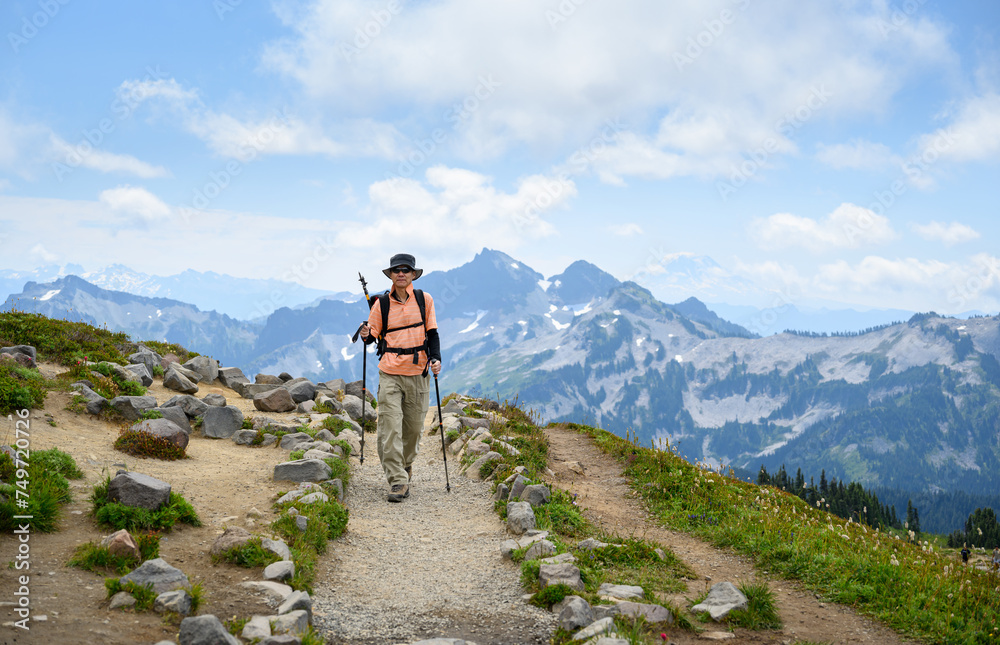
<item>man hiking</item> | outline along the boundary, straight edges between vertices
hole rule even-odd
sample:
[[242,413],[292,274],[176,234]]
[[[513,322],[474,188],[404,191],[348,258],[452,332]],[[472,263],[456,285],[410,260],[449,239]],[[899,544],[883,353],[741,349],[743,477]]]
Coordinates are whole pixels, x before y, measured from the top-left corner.
[[429,405],[429,388],[428,367],[436,376],[441,371],[440,343],[433,300],[431,296],[413,288],[412,284],[424,271],[416,268],[415,257],[409,254],[395,254],[383,272],[392,282],[392,289],[374,299],[368,320],[360,329],[365,343],[378,342],[379,367],[377,449],[390,490],[386,500],[398,503],[408,497],[412,470]]

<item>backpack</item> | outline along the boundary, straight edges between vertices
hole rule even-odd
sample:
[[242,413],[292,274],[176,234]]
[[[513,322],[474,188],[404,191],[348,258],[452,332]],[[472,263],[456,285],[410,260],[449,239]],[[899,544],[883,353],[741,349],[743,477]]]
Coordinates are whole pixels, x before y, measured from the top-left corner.
[[[419,364],[419,352],[423,351],[428,357],[429,366],[429,350],[426,327],[426,315],[424,293],[419,289],[414,289],[413,293],[418,306],[422,322],[390,329],[388,328],[389,302],[390,296],[388,290],[370,300],[370,306],[373,306],[376,299],[379,301],[382,320],[382,332],[377,342],[376,353],[380,359],[386,352],[402,355],[413,355],[413,364]],[[389,332],[423,326],[425,330],[423,344],[409,348],[396,348],[388,346],[386,339]],[[426,365],[423,375],[427,373]]]

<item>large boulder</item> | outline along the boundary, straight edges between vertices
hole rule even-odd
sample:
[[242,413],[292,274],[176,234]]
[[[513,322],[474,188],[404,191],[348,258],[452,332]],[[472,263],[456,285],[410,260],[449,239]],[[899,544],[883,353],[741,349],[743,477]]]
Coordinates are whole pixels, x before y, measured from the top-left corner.
[[131,364],[124,366],[124,369],[134,375],[144,387],[152,386],[153,380],[152,374],[144,364]]
[[163,408],[178,407],[183,410],[189,419],[204,415],[209,410],[210,406],[200,399],[191,395],[179,395],[173,397],[165,402],[159,407]]
[[467,476],[471,479],[478,480],[482,479],[480,473],[481,469],[485,464],[500,460],[502,462],[502,455],[496,452],[490,451],[485,454],[472,463],[466,473]]
[[551,497],[551,492],[548,486],[540,483],[535,485],[530,485],[525,487],[520,496],[521,501],[525,501],[535,507],[548,503]]
[[212,383],[218,378],[218,362],[206,356],[197,356],[184,363],[183,367],[199,374],[205,383]]
[[164,387],[187,394],[192,394],[198,391],[198,386],[185,376],[181,374],[178,370],[174,369],[175,365],[171,364],[164,373],[163,382]]
[[182,408],[178,406],[162,407],[154,408],[154,411],[159,412],[163,418],[171,421],[180,427],[184,432],[189,434],[191,430],[190,422],[189,418]]
[[171,490],[170,484],[144,474],[119,470],[116,476],[110,481],[107,492],[108,501],[118,502],[126,506],[143,508],[155,510],[168,503]]
[[84,398],[86,402],[86,409],[88,413],[96,415],[101,413],[105,409],[110,407],[109,401],[102,396],[93,391],[90,387],[79,383],[72,386],[78,390],[78,394]]
[[147,349],[140,349],[138,352],[131,354],[128,358],[130,364],[135,365],[144,365],[151,376],[154,372],[156,367],[160,366],[162,358],[154,352]]
[[277,464],[274,469],[273,481],[314,482],[324,481],[331,478],[332,472],[331,467],[323,461],[318,459],[304,459]]
[[697,612],[707,611],[715,621],[720,621],[734,609],[745,609],[748,604],[748,599],[737,587],[730,582],[720,582],[713,585],[705,599],[699,604],[692,607],[692,611]]
[[539,579],[543,586],[552,586],[558,584],[565,584],[573,590],[583,592],[585,588],[579,568],[572,564],[566,563],[558,564],[541,564],[539,568]]
[[266,412],[287,412],[295,410],[296,404],[288,390],[281,388],[275,388],[275,389],[257,394],[253,398],[254,405],[256,409]]
[[257,384],[251,383],[247,384],[237,383],[234,388],[243,398],[251,399],[258,394],[271,391],[279,387],[273,384]]
[[241,547],[252,539],[254,536],[245,529],[241,527],[231,527],[225,529],[224,533],[217,538],[213,543],[210,549],[211,556],[218,556],[231,549],[237,547]]
[[101,545],[107,548],[112,555],[120,557],[130,557],[138,560],[141,556],[140,551],[134,539],[127,530],[122,529],[102,539]]
[[158,407],[155,397],[151,396],[119,396],[114,398],[110,402],[110,406],[123,416],[127,421],[135,421],[139,419],[144,411]]
[[236,383],[250,384],[249,380],[239,367],[224,367],[218,369],[218,380],[225,386],[235,390]]
[[[673,613],[668,609],[660,605],[643,603],[638,603],[630,601],[625,601],[617,603],[618,614],[635,618],[643,617],[647,623],[665,623],[672,624],[674,621]],[[700,611],[693,608],[692,611]]]
[[157,419],[147,419],[131,426],[128,430],[136,432],[143,432],[166,440],[172,443],[182,450],[186,449],[189,442],[189,433],[182,427],[170,419],[164,418]]
[[189,593],[185,590],[175,590],[162,593],[155,598],[154,603],[154,611],[161,613],[171,612],[180,615],[185,616],[191,613],[193,599]]
[[526,502],[508,502],[507,507],[507,520],[508,530],[516,535],[520,535],[535,528],[536,524],[536,519],[530,504]]
[[594,622],[594,617],[592,609],[589,603],[581,597],[575,595],[566,597],[560,604],[561,608],[558,614],[560,625],[563,629],[570,632],[580,628],[588,626]]
[[210,406],[202,416],[201,432],[204,437],[215,438],[229,438],[242,428],[244,418],[242,413],[236,406],[228,406],[222,407],[216,407]]
[[192,382],[196,384],[202,381],[203,379],[202,375],[195,371],[182,366],[180,363],[175,362],[171,364],[171,368]]
[[206,395],[202,400],[206,405],[220,407],[227,405],[227,400],[225,396],[221,394],[215,393],[211,393]]
[[286,383],[285,388],[291,394],[293,401],[297,404],[307,401],[312,401],[315,395],[316,389],[314,384],[307,380]]
[[12,346],[0,348],[0,354],[6,354],[14,356],[21,355],[26,356],[31,359],[27,366],[33,368],[37,366],[37,353],[35,347],[28,345],[15,345],[17,346]]
[[335,379],[329,380],[324,383],[320,384],[329,390],[335,393],[338,391],[344,391],[346,394],[346,384],[344,379]]
[[368,421],[373,421],[377,420],[377,413],[374,407],[369,403],[362,404],[362,399],[352,395],[345,395],[341,402],[345,412],[349,415],[352,420],[359,421],[362,416],[362,407],[364,407],[364,419]]
[[254,384],[268,384],[278,386],[282,385],[285,382],[277,376],[262,373],[258,373],[255,377]]
[[154,593],[159,594],[190,586],[186,575],[180,570],[167,564],[161,557],[145,562],[130,573],[120,578],[120,583],[133,582],[140,586],[151,585]]
[[184,618],[180,626],[179,637],[179,645],[240,645],[239,639],[229,633],[224,624],[215,616],[210,614]]
[[[345,394],[361,398],[362,394],[362,383],[361,379],[350,383],[346,383],[342,389],[344,390]],[[372,392],[366,389],[367,398],[369,402],[373,401],[375,398]]]

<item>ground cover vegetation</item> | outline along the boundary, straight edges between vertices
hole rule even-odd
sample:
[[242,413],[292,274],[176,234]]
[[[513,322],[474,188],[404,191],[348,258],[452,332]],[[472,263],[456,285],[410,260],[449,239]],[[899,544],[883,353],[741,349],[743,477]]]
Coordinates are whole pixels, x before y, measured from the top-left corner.
[[132,536],[139,550],[139,557],[132,557],[125,555],[112,554],[108,547],[94,542],[88,542],[77,547],[67,565],[90,571],[112,573],[122,576],[128,573],[145,561],[159,557],[159,548],[160,534],[153,532],[134,533]]
[[[330,498],[326,501],[316,501],[312,503],[306,503],[296,500],[281,503],[275,502],[274,507],[279,516],[270,526],[273,532],[284,540],[292,554],[292,560],[295,564],[295,574],[287,583],[294,589],[313,593],[312,585],[315,579],[315,568],[319,555],[326,552],[328,542],[338,538],[346,531],[349,513],[347,508],[337,500],[335,487],[325,482],[319,485]],[[296,523],[296,515],[301,516],[306,518],[306,530],[301,530]],[[345,470],[350,471],[346,460],[335,459],[343,464]],[[287,512],[293,508],[297,510],[295,515]],[[279,493],[278,500],[286,493]],[[346,489],[346,480],[341,481]]]
[[90,498],[92,506],[91,514],[101,526],[116,530],[125,529],[134,535],[137,531],[163,531],[171,529],[177,522],[182,522],[194,527],[201,526],[201,521],[192,505],[178,493],[171,491],[168,502],[155,510],[128,506],[108,499],[108,488],[112,478],[107,475],[104,480],[95,486]]
[[[32,530],[42,532],[52,532],[56,530],[62,506],[71,501],[68,479],[79,479],[84,477],[72,457],[56,448],[31,452],[17,451],[14,458],[5,452],[0,452],[0,531],[8,532],[25,523],[29,524]],[[28,520],[14,520],[14,516],[31,516]]]
[[762,568],[788,578],[800,580],[824,599],[848,605],[881,621],[905,635],[930,643],[966,644],[995,643],[1000,636],[1000,579],[996,574],[962,566],[952,553],[944,553],[928,541],[916,543],[914,533],[880,529],[832,515],[783,490],[742,481],[685,461],[670,444],[663,450],[641,447],[633,437],[622,438],[600,429],[569,423],[572,429],[592,436],[599,447],[622,462],[626,478],[664,525],[700,536],[719,547],[728,547],[754,560]]

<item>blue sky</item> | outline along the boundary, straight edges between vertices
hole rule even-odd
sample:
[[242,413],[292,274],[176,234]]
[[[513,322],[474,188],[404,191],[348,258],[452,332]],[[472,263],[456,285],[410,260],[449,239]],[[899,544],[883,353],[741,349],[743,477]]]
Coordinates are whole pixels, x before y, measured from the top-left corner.
[[[635,279],[669,302],[687,296],[768,307],[776,294],[799,304],[823,302],[951,313],[1000,310],[1000,227],[997,204],[1000,163],[1000,6],[997,2],[804,2],[743,0],[662,2],[414,0],[141,3],[117,1],[40,0],[4,2],[0,17],[0,270],[75,263],[93,271],[115,262],[161,276],[192,269],[248,277],[286,277],[316,289],[355,290],[358,270],[374,276],[394,251],[409,250],[427,270],[452,268],[486,247],[502,250],[550,277],[578,258],[590,261],[621,279]],[[687,258],[708,267],[692,282],[672,275]]]

